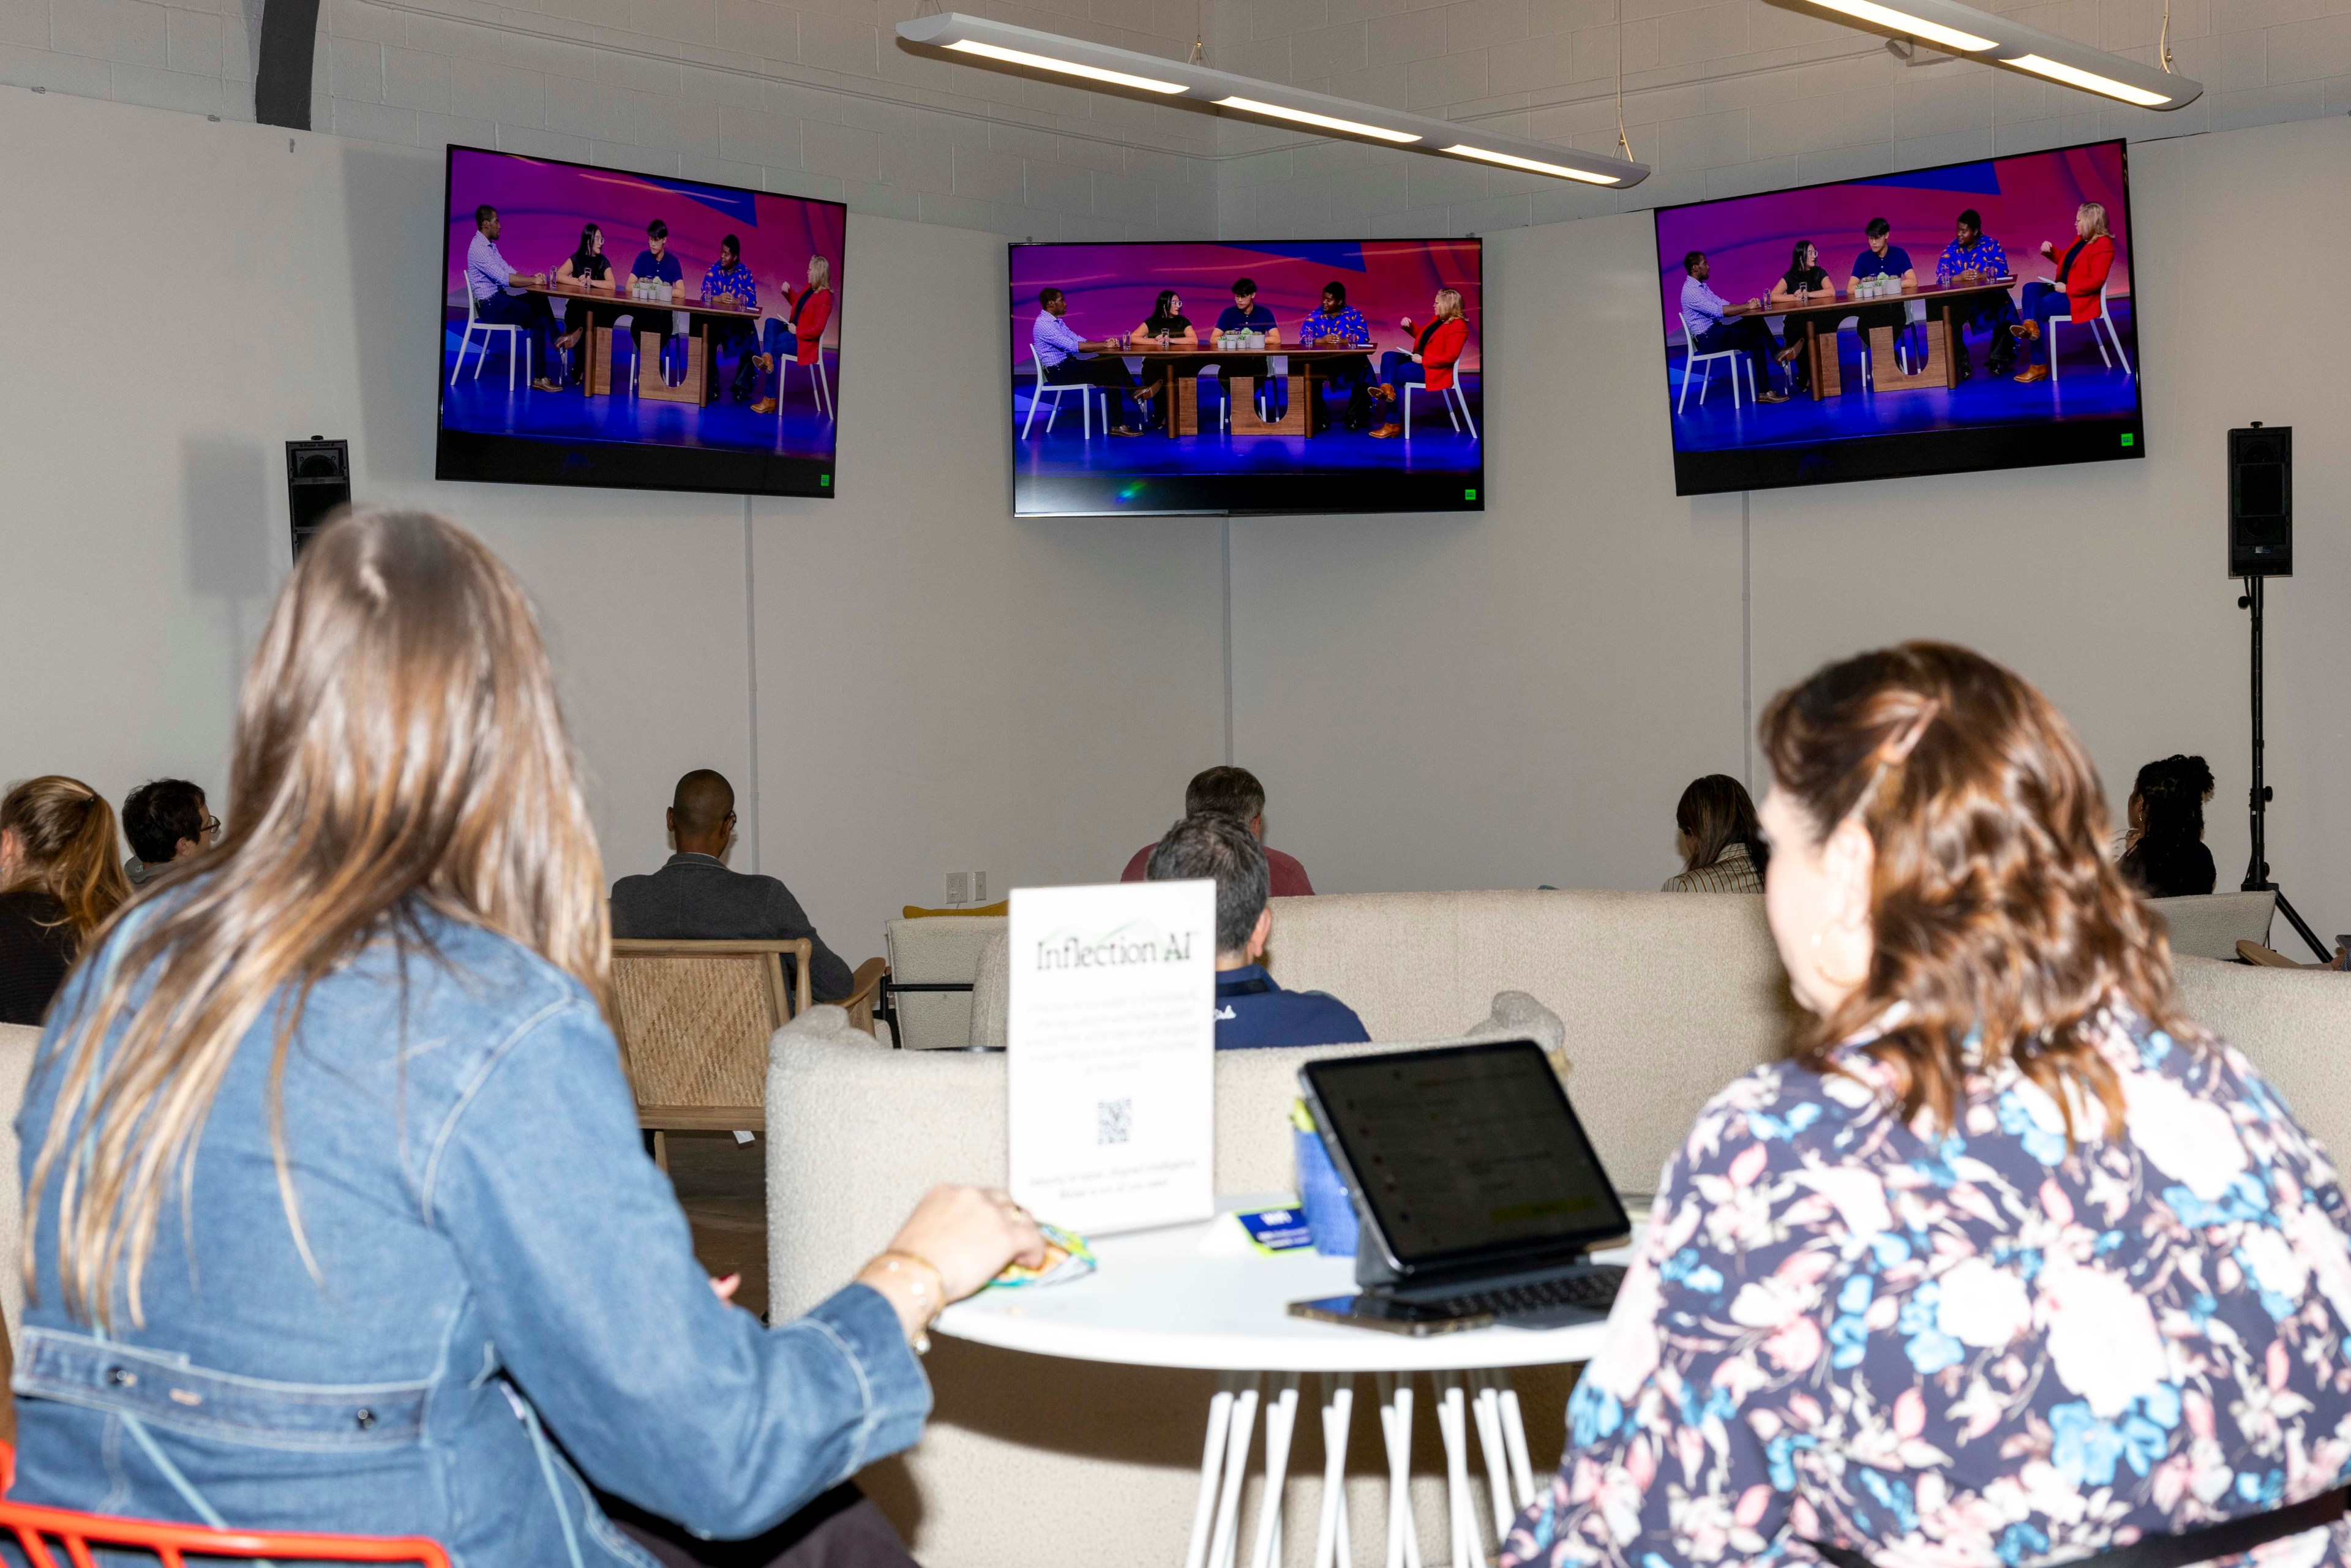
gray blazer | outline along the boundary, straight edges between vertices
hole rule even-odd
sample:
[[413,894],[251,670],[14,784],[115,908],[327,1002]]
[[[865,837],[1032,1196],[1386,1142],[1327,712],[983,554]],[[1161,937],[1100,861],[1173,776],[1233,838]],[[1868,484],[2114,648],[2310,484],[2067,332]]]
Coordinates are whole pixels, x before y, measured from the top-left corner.
[[[699,853],[677,853],[656,873],[622,878],[613,885],[611,894],[612,934],[615,937],[677,940],[811,939],[811,994],[820,1000],[846,998],[854,984],[851,967],[826,946],[789,889],[776,877],[734,873],[718,860]],[[793,980],[794,960],[784,958],[787,980]]]

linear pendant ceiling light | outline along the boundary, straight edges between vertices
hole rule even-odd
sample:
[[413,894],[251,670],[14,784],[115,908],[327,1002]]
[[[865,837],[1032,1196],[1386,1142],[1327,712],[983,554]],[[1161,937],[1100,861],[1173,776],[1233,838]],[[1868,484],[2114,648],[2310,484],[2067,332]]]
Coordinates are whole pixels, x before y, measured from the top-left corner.
[[1122,87],[1315,130],[1334,136],[1357,137],[1600,186],[1624,188],[1641,183],[1652,171],[1645,164],[1518,138],[1490,134],[1479,128],[1380,107],[961,14],[922,16],[897,24],[897,36],[912,45],[1077,79]]
[[2139,107],[2158,110],[2176,110],[2194,100],[2204,90],[2197,81],[1951,0],[1900,0],[1898,5],[1879,4],[1875,0],[1779,0],[1797,9],[1825,11],[1878,31],[1911,37],[1950,53],[2024,72]]

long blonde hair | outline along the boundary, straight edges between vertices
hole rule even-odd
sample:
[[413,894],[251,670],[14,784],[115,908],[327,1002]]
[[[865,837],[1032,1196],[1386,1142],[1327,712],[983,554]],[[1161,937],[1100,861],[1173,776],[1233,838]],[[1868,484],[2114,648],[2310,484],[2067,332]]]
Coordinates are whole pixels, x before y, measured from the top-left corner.
[[[44,1070],[60,1073],[24,1204],[38,1215],[47,1183],[58,1181],[57,1260],[67,1311],[111,1327],[117,1287],[126,1294],[133,1323],[143,1323],[140,1291],[169,1176],[177,1174],[183,1208],[193,1199],[194,1150],[225,1072],[266,1010],[276,1030],[266,1108],[280,1198],[307,1267],[318,1274],[301,1220],[285,1141],[283,1085],[288,1046],[311,988],[367,945],[387,941],[423,950],[427,911],[512,936],[606,997],[610,943],[601,865],[537,622],[516,580],[477,539],[444,519],[417,512],[360,512],[317,537],[281,591],[241,694],[231,768],[234,830],[199,873],[180,879],[109,946]],[[21,1261],[29,1289],[36,1276],[34,1227],[26,1226]]]
[[2102,204],[2093,201],[2085,201],[2077,210],[2077,220],[2088,222],[2089,229],[2081,237],[2085,238],[2109,235],[2105,210]]
[[16,834],[25,862],[12,883],[0,891],[35,890],[47,894],[61,907],[76,952],[80,951],[130,896],[130,883],[116,857],[118,832],[115,815],[110,804],[89,785],[67,776],[50,775],[20,781],[0,800],[0,831]]

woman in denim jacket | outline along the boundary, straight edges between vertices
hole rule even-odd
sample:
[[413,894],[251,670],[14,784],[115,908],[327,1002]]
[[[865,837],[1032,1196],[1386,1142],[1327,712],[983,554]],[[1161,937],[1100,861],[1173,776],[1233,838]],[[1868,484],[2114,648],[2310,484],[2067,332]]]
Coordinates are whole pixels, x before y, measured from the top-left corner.
[[[283,590],[241,697],[233,767],[235,830],[202,864],[101,932],[55,1009],[19,1123],[27,1222],[16,1499],[122,1515],[256,1529],[434,1536],[463,1564],[579,1568],[723,1558],[700,1542],[757,1538],[919,1434],[932,1398],[914,1351],[941,1306],[1041,1249],[1033,1223],[1001,1193],[940,1187],[856,1280],[799,1320],[769,1330],[713,1292],[669,1185],[645,1156],[603,1004],[609,962],[602,873],[533,615],[514,580],[476,539],[429,516],[361,514],[320,536]],[[905,1557],[865,1504],[864,1560]]]

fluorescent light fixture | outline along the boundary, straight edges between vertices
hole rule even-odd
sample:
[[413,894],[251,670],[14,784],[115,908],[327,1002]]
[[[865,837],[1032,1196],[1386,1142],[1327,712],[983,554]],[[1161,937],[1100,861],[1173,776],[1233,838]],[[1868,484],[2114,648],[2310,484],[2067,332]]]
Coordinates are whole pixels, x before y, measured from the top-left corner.
[[1935,23],[1865,0],[1814,0],[1818,5],[1882,27],[1902,32],[1944,47],[1969,53],[1978,53],[1996,48],[1998,41]]
[[1185,85],[1082,64],[974,40],[960,40],[944,46],[950,49],[1033,68],[1065,74],[1162,94],[1182,94],[1187,90]]
[[1416,143],[1424,140],[1419,133],[1398,131],[1237,96],[1229,96],[1214,100],[1217,106],[1287,120],[1340,133],[1370,137],[1397,144]]
[[1453,144],[1441,149],[1446,153],[1475,159],[1532,172],[1602,185],[1615,185],[1623,183],[1617,176],[1587,171],[1465,144]]
[[2001,63],[2072,86],[2145,108],[2160,108],[2172,103],[2170,96],[2133,86],[2034,54],[2001,58]]
[[1847,18],[1859,26],[1911,38],[1963,58],[1971,57],[2148,110],[2174,110],[2197,99],[2203,89],[2199,83],[2153,66],[2071,40],[1959,0],[1773,0],[1777,5]]
[[[896,36],[908,45],[965,57],[974,64],[1019,68],[1100,85],[1102,89],[1132,89],[1207,109],[1213,107],[1280,121],[1320,135],[1357,138],[1428,154],[1443,151],[1555,178],[1621,189],[1637,184],[1651,173],[1645,164],[1291,87],[1181,61],[949,11],[896,23]],[[1944,4],[1949,0],[1903,0],[1918,9]]]

